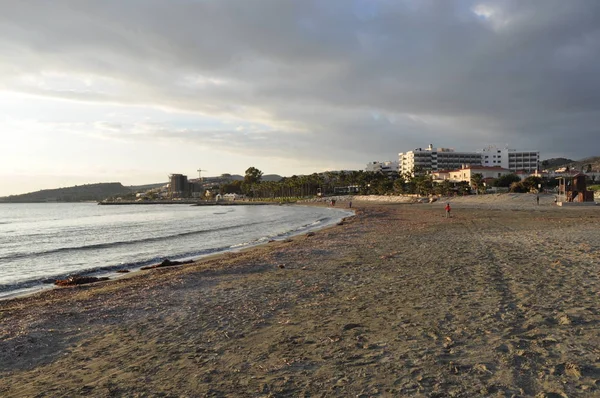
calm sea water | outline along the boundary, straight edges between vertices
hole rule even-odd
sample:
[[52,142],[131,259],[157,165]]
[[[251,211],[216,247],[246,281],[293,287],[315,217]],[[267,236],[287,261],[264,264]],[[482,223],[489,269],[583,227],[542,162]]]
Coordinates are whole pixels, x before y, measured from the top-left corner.
[[0,204],[0,298],[40,288],[50,281],[73,274],[105,274],[121,269],[134,269],[166,259],[186,259],[256,245],[272,239],[283,239],[289,236],[335,223],[351,213],[338,209],[295,206],[195,206],[181,205],[99,206],[94,203],[45,204]]

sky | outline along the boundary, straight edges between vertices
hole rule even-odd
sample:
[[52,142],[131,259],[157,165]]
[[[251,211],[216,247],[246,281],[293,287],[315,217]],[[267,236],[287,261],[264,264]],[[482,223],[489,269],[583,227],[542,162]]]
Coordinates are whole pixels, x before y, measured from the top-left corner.
[[241,174],[252,165],[267,174],[295,175],[332,170],[363,170],[369,161],[397,160],[398,153],[429,145],[474,151],[490,145],[540,151],[541,159],[557,157],[581,158],[600,154],[600,2],[596,0],[529,0],[473,1],[459,0],[185,0],[22,1],[0,0],[0,196],[96,182],[118,182],[134,185],[167,181],[168,174],[204,175]]

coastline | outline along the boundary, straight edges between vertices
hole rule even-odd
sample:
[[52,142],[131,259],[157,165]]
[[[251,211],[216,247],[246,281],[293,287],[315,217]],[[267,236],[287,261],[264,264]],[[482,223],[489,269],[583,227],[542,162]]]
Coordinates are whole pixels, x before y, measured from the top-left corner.
[[598,393],[600,386],[599,338],[598,277],[600,239],[595,232],[600,213],[595,209],[564,209],[548,206],[530,211],[498,206],[464,207],[457,202],[452,219],[444,219],[442,203],[414,205],[353,203],[357,214],[343,223],[306,235],[203,259],[191,265],[153,270],[108,282],[56,290],[0,302],[0,377],[6,381],[0,388],[0,395],[11,396],[86,394],[92,396],[149,394],[262,396],[266,395],[399,395],[444,396],[565,394],[569,396]]
[[[88,276],[103,278],[109,278],[109,281],[94,282],[94,284],[113,281],[119,279],[136,275],[140,272],[148,272],[142,268],[159,264],[162,260],[152,263],[135,261],[131,264],[138,264],[133,266],[125,264],[113,265],[109,264],[96,270],[90,270],[65,274],[52,278],[45,278],[44,282],[38,282],[37,284],[27,283],[24,287],[20,287],[8,292],[0,292],[0,302],[4,300],[10,300],[15,298],[33,295],[62,287],[55,286],[53,280],[66,279],[71,275]],[[337,208],[331,210],[336,210],[340,213],[332,218],[327,224],[317,224],[293,231],[289,231],[286,235],[270,236],[269,240],[260,240],[249,242],[243,242],[225,249],[219,250],[209,250],[205,253],[192,255],[176,255],[168,257],[170,260],[185,261],[191,261],[196,262],[207,258],[211,258],[229,253],[233,253],[246,250],[269,243],[288,239],[302,234],[316,231],[333,226],[343,220],[354,215],[352,209]],[[272,203],[256,202],[255,205],[276,205]],[[248,203],[237,203],[237,205],[243,205]],[[302,204],[298,204],[294,206],[305,206]],[[119,272],[122,270],[126,270],[126,272]]]
[[171,201],[109,201],[111,202],[103,201],[96,202],[99,205],[109,205],[107,206],[120,205],[180,205],[203,206],[227,206],[250,205],[280,205],[280,203],[272,202],[250,201],[241,200],[237,201],[211,201],[185,200],[181,200],[177,201],[173,200]]

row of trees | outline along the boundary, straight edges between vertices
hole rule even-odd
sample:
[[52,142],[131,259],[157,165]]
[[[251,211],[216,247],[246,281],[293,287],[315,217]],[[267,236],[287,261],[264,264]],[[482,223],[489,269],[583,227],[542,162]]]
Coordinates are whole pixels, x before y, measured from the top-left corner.
[[[490,186],[484,184],[484,177],[480,174],[475,174],[470,182],[461,182],[457,183],[446,181],[435,184],[431,175],[422,173],[414,175],[408,174],[396,174],[387,175],[379,172],[357,171],[331,171],[309,175],[285,177],[279,181],[262,181],[263,172],[252,166],[245,171],[244,181],[231,181],[212,188],[222,194],[235,193],[257,198],[290,198],[333,195],[349,191],[353,193],[365,195],[385,195],[418,194],[422,196],[427,196],[433,194],[444,196],[454,193],[462,194],[469,193],[473,190],[478,193],[483,193]],[[544,181],[538,177],[529,177],[523,181],[515,174],[509,174],[493,181],[491,186],[508,188],[514,192],[528,192],[538,189],[538,184],[542,184],[545,189],[555,186],[554,181]]]
[[278,181],[262,181],[263,172],[253,167],[246,169],[244,181],[232,181],[215,187],[221,194],[232,193],[244,194],[251,197],[260,197],[264,198],[273,197],[299,197],[335,194],[337,189],[344,187],[354,187],[357,193],[365,194],[392,191],[394,180],[380,173],[360,171],[315,173],[308,175],[285,177]]

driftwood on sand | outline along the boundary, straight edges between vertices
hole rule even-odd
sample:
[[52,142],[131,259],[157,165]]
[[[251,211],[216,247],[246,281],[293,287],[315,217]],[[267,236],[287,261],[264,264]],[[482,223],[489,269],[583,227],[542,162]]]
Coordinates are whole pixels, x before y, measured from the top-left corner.
[[86,284],[109,280],[109,277],[92,277],[88,276],[72,275],[65,279],[61,280],[56,280],[54,284],[58,286],[70,286]]
[[165,259],[165,260],[158,264],[153,265],[149,266],[141,267],[141,270],[147,270],[157,268],[175,266],[185,264],[189,264],[194,262],[193,260],[177,261],[172,261],[168,259]]

